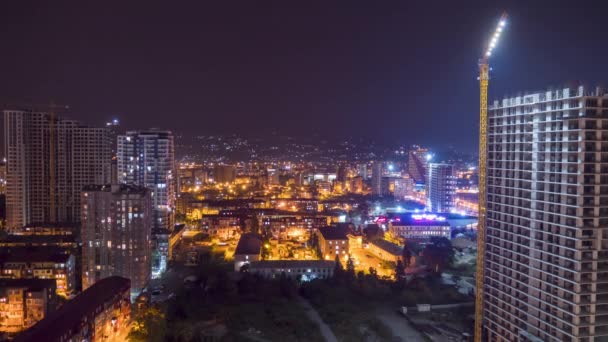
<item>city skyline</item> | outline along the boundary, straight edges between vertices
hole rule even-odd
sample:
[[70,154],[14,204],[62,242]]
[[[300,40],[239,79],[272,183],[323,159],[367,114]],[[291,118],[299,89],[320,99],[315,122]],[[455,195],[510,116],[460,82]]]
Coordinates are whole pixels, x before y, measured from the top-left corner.
[[157,4],[25,4],[0,4],[0,41],[5,42],[0,64],[1,145],[0,164],[0,340],[28,341],[193,341],[204,340],[325,341],[608,341],[608,85],[602,67],[608,56],[604,25],[608,2],[538,1],[529,3],[467,2],[416,3],[351,1],[298,3],[272,2]]
[[[8,81],[0,85],[0,101],[8,106],[32,103],[48,103],[51,99],[71,106],[69,117],[94,126],[117,115],[128,129],[141,128],[139,123],[145,120],[149,127],[162,127],[190,137],[200,133],[237,134],[264,136],[272,132],[305,137],[315,132],[322,137],[370,137],[385,143],[393,142],[448,145],[473,153],[476,145],[477,89],[475,59],[484,48],[475,42],[486,41],[489,30],[502,10],[508,10],[514,19],[513,26],[502,40],[493,63],[495,81],[490,90],[490,100],[514,94],[518,91],[537,91],[551,85],[560,88],[576,80],[595,85],[603,75],[592,66],[607,58],[608,50],[602,44],[601,17],[605,6],[597,1],[588,11],[575,11],[571,2],[553,1],[548,3],[485,5],[468,4],[446,5],[439,13],[429,5],[385,4],[376,6],[312,4],[304,8],[287,5],[264,6],[256,4],[243,4],[237,7],[204,5],[173,9],[149,5],[146,15],[140,15],[134,5],[81,8],[58,4],[34,8],[20,4],[3,4],[1,38],[7,44],[0,70]],[[28,28],[24,30],[18,19],[25,15],[30,18]],[[569,49],[559,49],[556,41],[569,40]],[[375,130],[359,123],[373,117]],[[586,63],[581,63],[579,51],[594,51],[583,57]],[[37,63],[38,56],[48,56],[44,63]],[[163,118],[168,113],[175,119],[168,122]]]

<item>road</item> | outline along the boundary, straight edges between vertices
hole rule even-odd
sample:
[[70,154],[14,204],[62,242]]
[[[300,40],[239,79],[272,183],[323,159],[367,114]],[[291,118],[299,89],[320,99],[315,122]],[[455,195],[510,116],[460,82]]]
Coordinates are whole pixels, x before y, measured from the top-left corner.
[[394,336],[398,337],[402,342],[424,342],[425,340],[415,328],[409,324],[405,317],[402,316],[395,311],[391,311],[387,309],[383,309],[378,311],[377,316],[384,324],[390,328]]
[[338,342],[338,341],[334,334],[331,330],[329,326],[324,322],[314,307],[304,298],[298,297],[299,304],[303,307],[305,312],[309,318],[319,326],[321,333],[324,338],[326,342]]

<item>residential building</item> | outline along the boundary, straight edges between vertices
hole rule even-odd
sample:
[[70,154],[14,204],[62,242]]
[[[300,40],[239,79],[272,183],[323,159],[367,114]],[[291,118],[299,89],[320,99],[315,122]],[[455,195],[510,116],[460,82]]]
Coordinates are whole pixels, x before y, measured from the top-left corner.
[[445,217],[434,215],[436,214],[412,214],[397,216],[390,220],[389,221],[388,230],[392,237],[395,238],[408,240],[409,239],[421,241],[426,241],[433,237],[444,237],[450,239],[451,235],[451,228]]
[[240,271],[242,267],[252,262],[260,260],[262,246],[263,242],[261,237],[257,234],[253,233],[246,233],[241,235],[234,254],[235,266],[235,271]]
[[199,226],[202,232],[203,232],[214,238],[217,238],[223,241],[233,239],[238,237],[241,229],[241,220],[239,216],[206,215],[204,215],[200,221]]
[[56,282],[56,288],[57,294],[67,298],[75,292],[75,256],[64,252],[60,249],[51,247],[37,247],[25,247],[3,248],[0,254],[0,278],[15,279],[54,279]]
[[0,334],[5,333],[10,336],[27,329],[42,319],[55,309],[57,304],[56,289],[56,282],[51,279],[0,279]]
[[67,302],[56,311],[48,315],[29,329],[16,336],[14,342],[48,341],[65,342],[88,341],[94,342],[110,340],[116,341],[126,336],[126,329],[130,329],[130,283],[128,279],[116,276],[102,279],[86,290]]
[[341,259],[347,257],[349,253],[349,240],[347,235],[351,231],[346,227],[341,225],[339,226],[318,228],[317,233],[319,249],[324,260],[334,260],[338,255]]
[[7,227],[11,229],[19,228],[32,223],[78,222],[80,218],[80,191],[85,185],[108,182],[110,178],[111,146],[109,131],[105,128],[96,128],[83,126],[77,122],[60,118],[52,113],[39,111],[31,110],[4,110],[4,129],[7,175],[6,202]]
[[260,275],[265,278],[276,279],[284,275],[289,278],[296,279],[303,281],[308,281],[316,279],[332,278],[335,267],[335,261],[331,260],[265,260],[263,261],[259,261],[251,262],[249,266],[249,272],[251,273]]
[[170,248],[169,240],[172,232],[167,229],[161,228],[156,229],[152,229],[152,234],[151,247],[152,251],[151,268],[151,276],[154,280],[160,278],[166,269],[169,260]]
[[6,175],[7,177],[6,170],[6,160],[4,157],[0,162],[0,195],[4,195],[6,191]]
[[152,202],[149,190],[144,187],[122,184],[92,185],[84,187],[82,194],[81,238],[82,242],[82,281],[83,289],[88,288],[101,279],[111,276],[119,276],[130,279],[133,299],[139,294],[150,278],[151,268],[151,248]]
[[383,163],[379,161],[373,163],[372,170],[372,195],[377,196],[381,196],[382,194],[382,185],[383,171],[384,173],[383,167]]
[[399,261],[403,261],[403,247],[397,245],[393,243],[383,239],[376,239],[369,242],[368,247],[368,251],[383,261],[387,261],[396,263]]
[[151,196],[153,200],[153,229],[162,228],[172,230],[174,221],[174,215],[176,196],[175,188],[176,184],[174,154],[174,138],[170,131],[151,130],[147,131],[130,131],[118,136],[118,183],[136,185],[148,188],[151,192]]
[[[166,269],[166,264],[168,256],[168,233],[173,230],[176,201],[176,176],[174,156],[174,137],[170,131],[150,130],[146,131],[130,131],[118,136],[118,183],[147,187],[153,202],[152,217],[152,239],[158,242],[153,244],[153,250],[152,273],[153,277],[162,274]],[[162,236],[155,236],[156,232]]]
[[394,179],[394,187],[393,194],[396,199],[414,199],[414,187],[415,185],[413,180],[407,173],[401,177]]
[[440,213],[448,213],[455,209],[456,178],[454,175],[453,165],[442,163],[429,163],[427,168],[428,172],[427,191],[427,210],[431,212]]
[[236,170],[235,166],[231,165],[216,165],[213,170],[213,179],[215,183],[230,184],[235,180],[236,176]]
[[427,170],[428,156],[428,149],[417,146],[413,146],[413,148],[408,151],[408,173],[415,183],[424,183],[426,175]]
[[608,339],[608,291],[605,283],[608,278],[608,198],[608,95],[604,90],[581,87],[558,89],[506,98],[489,104],[488,112],[487,199],[485,252],[483,329],[486,339],[492,341],[600,341]]
[[295,239],[306,239],[313,230],[327,225],[328,221],[326,216],[304,216],[296,215],[292,216],[288,215],[273,215],[271,216],[265,216],[261,218],[263,229],[268,232],[276,239],[284,240]]

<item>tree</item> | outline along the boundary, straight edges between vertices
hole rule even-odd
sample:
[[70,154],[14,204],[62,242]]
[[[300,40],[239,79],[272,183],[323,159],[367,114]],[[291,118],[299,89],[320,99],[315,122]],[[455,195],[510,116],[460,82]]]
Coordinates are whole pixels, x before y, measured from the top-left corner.
[[402,257],[403,255],[403,264],[404,268],[406,268],[410,267],[411,261],[411,256],[412,258],[411,252],[408,247],[404,247]]
[[450,240],[444,237],[431,237],[430,242],[425,248],[423,252],[423,256],[426,262],[431,268],[435,273],[439,273],[447,266],[451,263],[454,256],[454,252]]
[[372,277],[377,278],[377,270],[373,267],[369,267],[369,272]]
[[335,261],[335,266],[333,276],[336,279],[342,279],[344,274],[344,270],[340,261],[339,254],[336,254]]
[[403,262],[400,260],[398,260],[396,264],[395,271],[396,280],[398,281],[402,280],[405,276],[405,268]]
[[355,276],[355,266],[353,261],[352,258],[349,257],[347,261],[346,270],[346,274],[349,280],[354,280]]
[[144,310],[138,314],[132,325],[132,328],[127,337],[128,340],[132,342],[140,342],[148,341],[159,342],[164,341],[167,330],[167,323],[165,315],[159,308],[153,306]]
[[263,232],[262,232],[260,227],[258,218],[257,214],[254,214],[251,218],[251,232],[256,233],[262,235]]

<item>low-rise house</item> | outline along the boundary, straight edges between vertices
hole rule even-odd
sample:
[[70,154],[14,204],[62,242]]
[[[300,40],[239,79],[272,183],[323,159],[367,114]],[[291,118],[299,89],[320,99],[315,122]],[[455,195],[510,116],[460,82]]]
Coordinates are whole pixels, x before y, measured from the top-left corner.
[[259,261],[260,260],[262,244],[263,244],[262,238],[258,234],[252,233],[247,233],[241,235],[234,254],[235,271],[240,271],[243,266],[255,261]]
[[17,279],[54,279],[56,282],[56,288],[57,294],[64,297],[68,297],[73,294],[75,289],[76,275],[75,257],[71,254],[63,252],[59,249],[51,247],[17,247],[0,252],[0,278]]
[[318,237],[319,247],[322,257],[326,260],[334,260],[338,255],[341,259],[349,254],[349,241],[348,237],[349,229],[345,226],[338,226],[336,227],[326,227],[318,229],[317,235]]
[[204,215],[200,222],[200,227],[201,231],[209,235],[209,236],[217,238],[224,241],[232,239],[237,238],[240,231],[241,227],[240,217],[236,216],[208,215]]
[[267,260],[263,261],[258,261],[250,263],[249,268],[250,273],[258,274],[266,278],[278,278],[284,273],[287,277],[304,281],[309,281],[315,279],[323,279],[332,277],[335,266],[335,261],[329,260]]
[[116,340],[128,327],[130,320],[130,283],[129,279],[116,276],[112,276],[100,280],[71,300],[67,302],[56,311],[48,315],[29,329],[16,336],[13,342],[48,341],[64,342],[81,341],[94,341]]
[[403,248],[397,245],[386,240],[380,239],[369,241],[368,248],[369,252],[382,260],[396,263],[399,261],[403,261]]
[[12,335],[22,331],[30,327],[42,319],[51,312],[55,310],[57,304],[56,289],[56,282],[52,279],[0,279],[0,332]]

